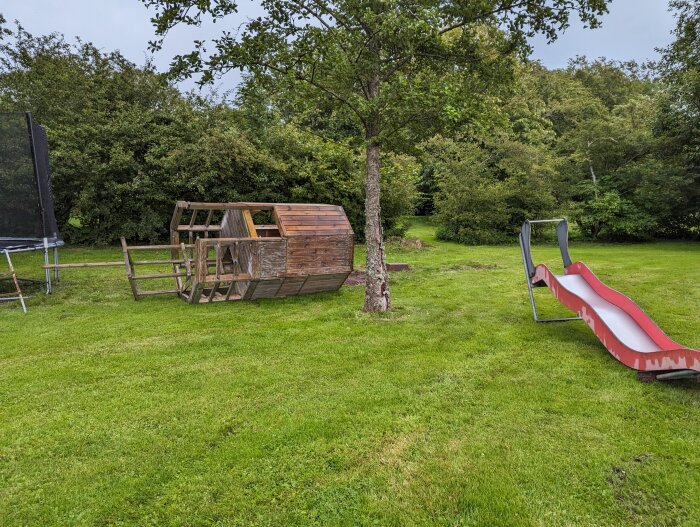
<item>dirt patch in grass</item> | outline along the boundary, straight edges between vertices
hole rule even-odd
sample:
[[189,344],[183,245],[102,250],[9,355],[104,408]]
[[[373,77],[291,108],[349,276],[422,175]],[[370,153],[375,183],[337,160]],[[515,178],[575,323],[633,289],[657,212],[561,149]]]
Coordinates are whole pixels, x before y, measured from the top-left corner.
[[[344,285],[349,286],[364,284],[366,281],[366,272],[363,270],[353,270],[344,283]],[[410,270],[413,268],[409,264],[403,263],[388,263],[386,264],[388,272],[396,272]]]
[[676,504],[670,503],[662,494],[658,494],[647,487],[642,474],[651,469],[651,465],[655,460],[652,454],[645,453],[631,458],[617,465],[613,466],[607,479],[612,488],[614,497],[618,503],[625,511],[630,520],[652,525],[664,525],[671,526],[680,524],[684,514],[683,509]]
[[366,272],[359,270],[353,270],[350,274],[346,279],[344,283],[345,286],[353,286],[363,284],[366,282]]

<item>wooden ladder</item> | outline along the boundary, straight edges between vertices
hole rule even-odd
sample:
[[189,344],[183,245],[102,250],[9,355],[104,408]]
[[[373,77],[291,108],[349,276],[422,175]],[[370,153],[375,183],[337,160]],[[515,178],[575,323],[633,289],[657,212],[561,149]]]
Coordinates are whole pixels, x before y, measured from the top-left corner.
[[0,277],[5,278],[11,278],[12,281],[15,288],[15,292],[5,293],[0,293],[0,301],[20,301],[23,312],[26,313],[27,311],[25,300],[25,298],[22,293],[18,278],[11,260],[10,254],[6,249],[4,252],[6,257],[10,273],[0,274]]
[[[187,253],[187,249],[192,247],[184,243],[177,245],[163,245],[129,246],[124,238],[121,238],[122,249],[127,276],[134,298],[138,300],[145,296],[168,294],[180,294],[183,288],[183,278],[187,281],[191,280],[191,267]],[[139,289],[138,281],[147,280],[174,278],[176,282],[176,289],[163,289],[147,290]],[[136,260],[132,258],[132,252],[149,251],[154,250],[170,250],[173,256],[169,259],[143,260]],[[165,273],[161,272],[157,273],[137,274],[135,269],[139,266],[153,266],[156,265],[172,265],[172,272]],[[178,254],[182,250],[182,257],[173,257]]]

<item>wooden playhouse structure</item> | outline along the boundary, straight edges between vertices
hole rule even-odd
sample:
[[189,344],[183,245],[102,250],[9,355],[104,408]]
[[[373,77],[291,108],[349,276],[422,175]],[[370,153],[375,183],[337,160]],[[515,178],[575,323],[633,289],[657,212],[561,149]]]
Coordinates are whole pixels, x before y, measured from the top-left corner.
[[[125,266],[133,295],[137,299],[147,295],[175,293],[190,304],[220,301],[282,297],[326,291],[339,290],[352,270],[354,245],[353,231],[342,207],[320,204],[238,203],[210,203],[178,201],[170,222],[170,245],[130,246],[122,239]],[[169,249],[170,260],[140,260],[135,257],[137,252]],[[175,289],[142,289],[144,280],[174,279]],[[143,266],[170,264],[173,272],[145,273],[136,270]],[[262,216],[265,221],[257,223],[253,220]]]

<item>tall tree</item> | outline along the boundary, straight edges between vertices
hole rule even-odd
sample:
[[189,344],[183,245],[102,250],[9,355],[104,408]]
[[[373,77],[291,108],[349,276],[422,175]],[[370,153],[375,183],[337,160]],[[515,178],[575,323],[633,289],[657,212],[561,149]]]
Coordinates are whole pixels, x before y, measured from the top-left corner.
[[[380,151],[387,139],[409,124],[419,122],[429,126],[435,109],[445,108],[453,99],[448,87],[440,79],[460,70],[465,77],[494,75],[503,70],[500,59],[514,51],[527,49],[527,37],[540,33],[552,40],[567,26],[571,13],[576,12],[585,23],[595,27],[609,0],[309,0],[260,0],[263,16],[251,20],[232,22],[231,29],[214,41],[214,51],[208,52],[203,41],[196,41],[193,52],[175,57],[172,71],[183,78],[201,72],[201,82],[209,82],[218,75],[238,67],[287,85],[288,89],[313,89],[352,113],[364,135],[366,168],[365,189],[365,224],[367,281],[364,307],[365,311],[384,311],[391,307],[380,215]],[[161,38],[177,24],[198,25],[206,18],[223,19],[237,12],[236,0],[140,0],[155,10],[154,23]]]
[[678,162],[683,168],[682,178],[685,182],[683,192],[685,199],[682,206],[676,207],[674,217],[675,231],[691,233],[696,237],[700,234],[700,3],[695,0],[674,0],[669,4],[676,17],[675,40],[663,51],[662,60],[660,64],[662,76],[668,87],[656,127],[656,131],[663,141],[663,154],[669,162]]

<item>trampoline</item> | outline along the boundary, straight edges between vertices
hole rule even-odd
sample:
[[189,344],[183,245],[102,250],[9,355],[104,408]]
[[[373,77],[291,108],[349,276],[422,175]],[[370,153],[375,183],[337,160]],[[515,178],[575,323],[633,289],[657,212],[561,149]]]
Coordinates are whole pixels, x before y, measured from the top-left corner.
[[[11,259],[11,254],[20,252],[43,251],[44,265],[49,265],[52,252],[54,263],[58,264],[58,248],[64,244],[60,237],[54,211],[49,164],[47,135],[44,128],[34,123],[30,112],[22,113],[0,113],[0,253],[5,255],[10,272],[6,278],[12,278],[15,288],[13,293],[0,294],[0,301],[20,301],[25,312],[27,307]],[[53,290],[50,269],[44,269],[45,290],[47,294]],[[58,269],[54,269],[54,278],[58,281]]]

